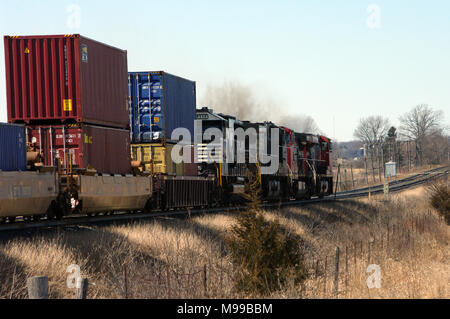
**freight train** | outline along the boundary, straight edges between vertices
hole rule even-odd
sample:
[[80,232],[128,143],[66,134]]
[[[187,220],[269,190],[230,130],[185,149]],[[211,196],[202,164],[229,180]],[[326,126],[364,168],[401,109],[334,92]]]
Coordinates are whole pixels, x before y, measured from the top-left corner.
[[[59,36],[43,36],[5,37],[8,123],[0,125],[0,222],[14,222],[19,215],[26,221],[59,218],[70,215],[95,215],[126,211],[139,212],[226,206],[247,200],[248,185],[256,186],[260,199],[266,201],[283,201],[329,195],[333,189],[330,156],[333,146],[326,136],[297,132],[271,122],[254,123],[216,112],[206,107],[196,110],[194,82],[163,72],[127,72],[126,52],[78,35]],[[172,131],[181,126],[193,137],[193,141],[173,139]],[[177,152],[185,159],[181,162],[172,159]]]

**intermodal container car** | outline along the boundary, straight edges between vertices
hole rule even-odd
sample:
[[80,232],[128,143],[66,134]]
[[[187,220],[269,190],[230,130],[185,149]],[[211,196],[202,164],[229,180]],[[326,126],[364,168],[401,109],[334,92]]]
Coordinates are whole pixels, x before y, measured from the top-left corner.
[[22,125],[8,124],[4,123],[0,123],[0,171],[25,171],[27,162],[26,161],[26,142],[25,127]]
[[8,122],[13,123],[41,124],[84,123],[114,127],[127,128],[129,124],[128,115],[127,68],[127,52],[79,35],[46,35],[42,36],[5,36],[4,41],[6,69],[7,107]]
[[73,125],[43,126],[38,125],[27,128],[28,132],[27,135],[32,147],[43,158],[42,163],[46,166],[58,166],[58,161],[63,168],[80,169],[95,169],[98,173],[115,174],[131,174],[130,144],[130,137],[129,130],[105,127],[83,124],[77,124]]
[[195,82],[161,71],[154,71],[152,72],[132,72],[128,74],[129,108],[130,124],[133,143],[158,142],[163,140],[172,141],[178,141],[178,137],[172,138],[172,133],[175,128],[185,128],[191,133],[191,140],[194,140],[194,124],[196,108],[196,87]]

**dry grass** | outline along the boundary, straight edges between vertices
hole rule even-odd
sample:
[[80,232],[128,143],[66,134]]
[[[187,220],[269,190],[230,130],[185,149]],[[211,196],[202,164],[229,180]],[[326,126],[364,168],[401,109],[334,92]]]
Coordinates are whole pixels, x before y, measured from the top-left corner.
[[[393,196],[386,202],[372,196],[372,200],[344,201],[329,205],[316,205],[306,208],[293,208],[283,212],[280,219],[285,226],[293,229],[305,239],[305,252],[310,263],[310,277],[302,288],[281,293],[278,297],[329,298],[335,298],[334,289],[334,267],[336,246],[340,247],[339,272],[339,298],[450,298],[449,236],[448,227],[436,213],[430,211],[424,200],[426,193],[422,188]],[[380,266],[382,275],[381,288],[369,289],[365,283],[370,274],[366,272],[369,264],[376,264]],[[327,264],[325,277],[325,259]],[[369,244],[370,246],[370,263],[369,260]]]
[[[66,286],[67,275],[66,270],[70,264],[78,264],[82,270],[82,275],[90,279],[89,298],[233,298],[242,297],[233,290],[235,271],[222,241],[223,235],[232,228],[236,218],[232,215],[216,214],[184,219],[158,219],[136,223],[96,227],[70,228],[63,231],[47,231],[0,240],[0,298],[26,298],[25,279],[36,274],[49,276],[51,298],[73,298],[75,292]],[[266,212],[267,219],[278,218],[282,226],[301,236],[310,276],[302,286],[289,285],[282,291],[274,293],[271,298],[333,298],[333,267],[335,246],[341,248],[338,298],[450,298],[449,235],[448,228],[438,215],[428,209],[426,198],[429,194],[420,188],[392,196],[388,202],[374,196],[370,199],[350,200]],[[370,262],[381,266],[382,278],[380,289],[367,289],[368,242],[372,240]],[[325,257],[327,261],[326,273],[324,269]],[[204,271],[206,265],[206,291]],[[347,251],[347,272],[345,265]]]

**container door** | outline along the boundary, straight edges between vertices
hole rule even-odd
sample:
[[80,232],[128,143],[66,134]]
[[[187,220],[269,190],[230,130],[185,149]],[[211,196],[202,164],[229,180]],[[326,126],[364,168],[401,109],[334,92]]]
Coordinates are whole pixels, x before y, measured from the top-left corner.
[[40,153],[43,158],[43,164],[46,166],[56,166],[58,161],[59,160],[63,168],[70,165],[73,167],[82,167],[82,156],[80,150],[81,130],[77,128],[65,128],[63,133],[63,129],[60,127],[36,127],[29,130],[29,142],[33,137],[37,140],[34,146],[35,150],[40,152]]
[[129,88],[130,118],[132,125],[132,136],[134,142],[149,142],[158,140],[165,138],[164,133],[164,125],[162,107],[163,92],[162,75],[149,73],[131,73],[129,77]]

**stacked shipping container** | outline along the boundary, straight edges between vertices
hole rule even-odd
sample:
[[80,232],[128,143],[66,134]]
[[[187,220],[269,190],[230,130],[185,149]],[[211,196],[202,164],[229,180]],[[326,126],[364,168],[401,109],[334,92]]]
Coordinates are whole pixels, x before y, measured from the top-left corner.
[[25,127],[22,125],[8,124],[4,123],[0,123],[0,171],[26,171],[26,142]]
[[178,141],[179,137],[172,138],[173,131],[178,128],[184,128],[191,134],[191,141],[194,137],[194,124],[196,108],[196,91],[195,82],[161,71],[152,71],[148,72],[130,72],[128,75],[129,115],[131,131],[132,151],[132,159],[140,162],[144,170],[158,174],[195,176],[198,174],[197,167],[193,160],[193,149],[191,149],[192,156],[191,163],[176,164],[172,159],[171,154],[173,147]]
[[[191,134],[193,139],[194,124],[196,108],[196,91],[195,82],[161,71],[152,71],[150,72],[130,72],[128,76],[129,112],[132,135],[132,143],[148,143],[159,142],[163,140],[170,141],[173,130],[177,128],[186,128]],[[178,137],[174,141],[178,141]]]
[[4,36],[5,51],[8,119],[9,123],[26,123],[28,128],[28,142],[41,151],[46,165],[55,165],[55,159],[59,158],[64,166],[71,164],[75,167],[84,169],[90,166],[102,173],[130,173],[129,130],[127,80],[127,52],[78,35],[57,35],[53,36]]

